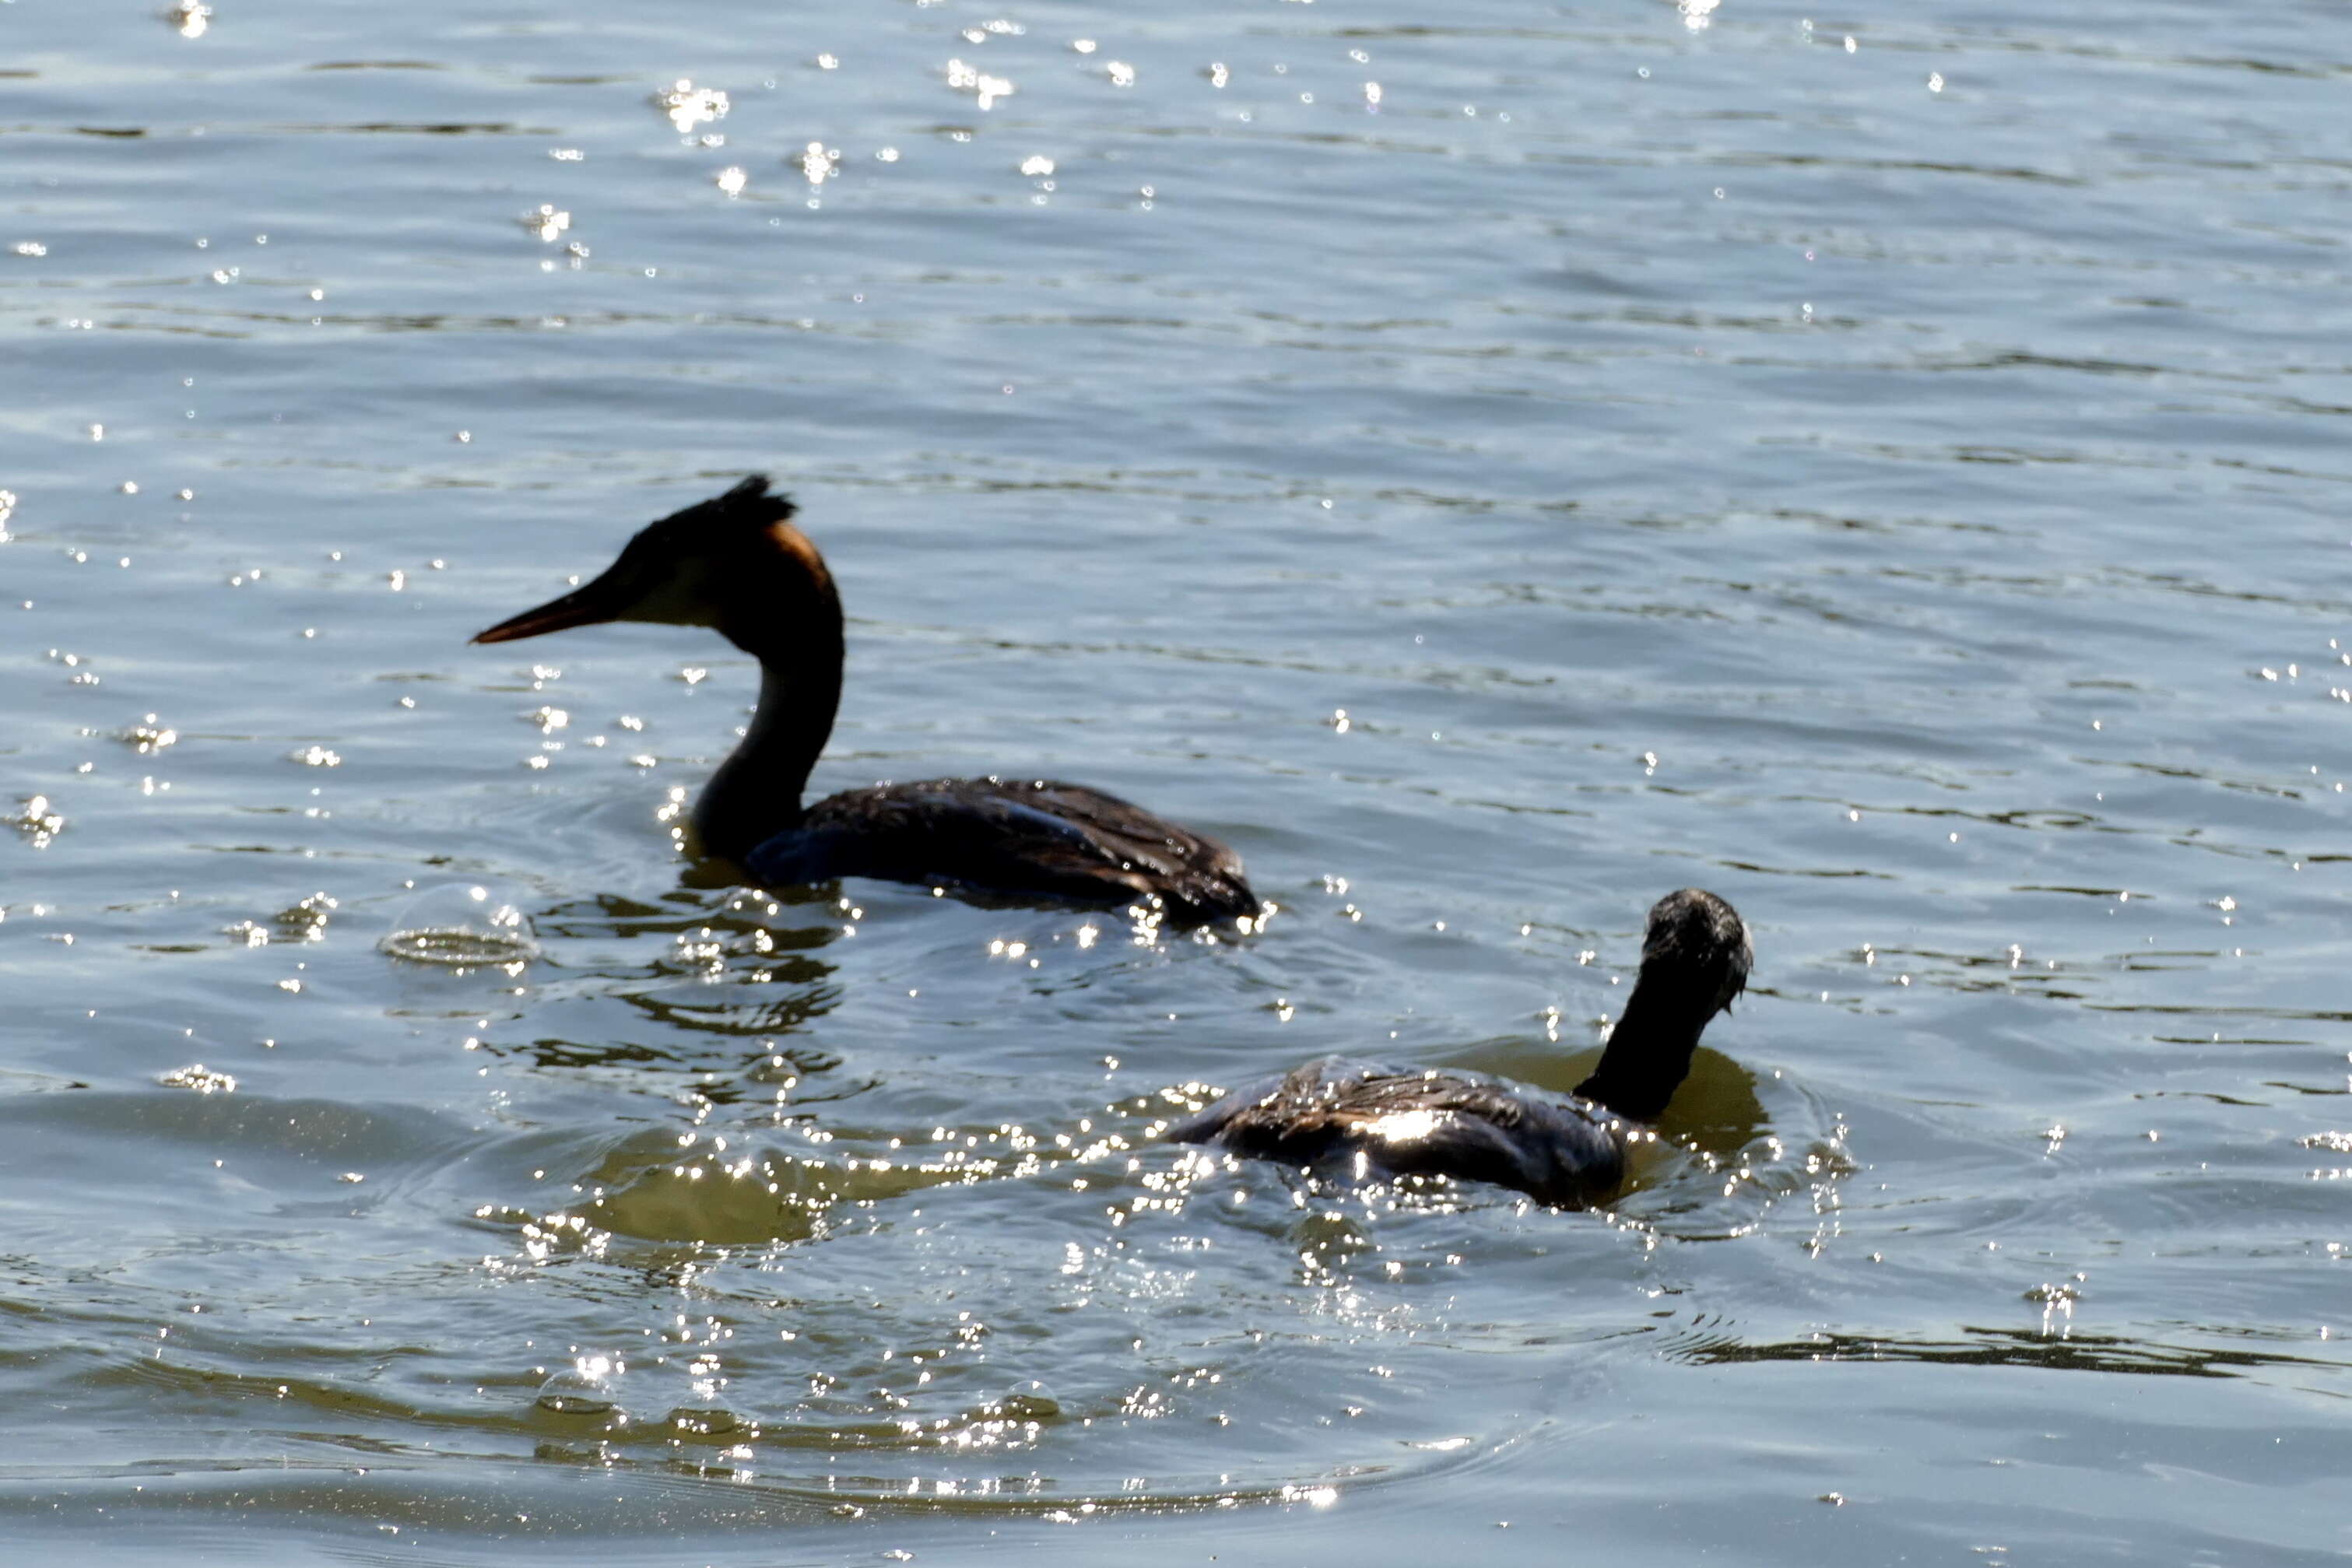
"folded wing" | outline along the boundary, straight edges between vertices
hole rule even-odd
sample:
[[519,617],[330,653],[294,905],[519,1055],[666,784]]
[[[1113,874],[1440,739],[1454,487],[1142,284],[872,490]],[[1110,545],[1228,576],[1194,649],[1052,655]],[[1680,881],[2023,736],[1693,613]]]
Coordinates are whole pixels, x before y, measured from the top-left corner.
[[1623,1179],[1625,1124],[1584,1102],[1556,1098],[1479,1078],[1325,1058],[1238,1092],[1169,1131],[1171,1141],[1214,1144],[1241,1155],[1306,1167],[1351,1162],[1358,1176],[1439,1175],[1506,1186],[1564,1207],[1581,1207],[1612,1192]]
[[1058,781],[986,779],[922,780],[846,791],[814,803],[797,830],[769,840],[747,857],[748,868],[763,880],[780,883],[859,875],[1105,905],[1157,900],[1176,924],[1195,925],[1258,913],[1259,903],[1244,880],[1241,860],[1228,848],[1100,790]]

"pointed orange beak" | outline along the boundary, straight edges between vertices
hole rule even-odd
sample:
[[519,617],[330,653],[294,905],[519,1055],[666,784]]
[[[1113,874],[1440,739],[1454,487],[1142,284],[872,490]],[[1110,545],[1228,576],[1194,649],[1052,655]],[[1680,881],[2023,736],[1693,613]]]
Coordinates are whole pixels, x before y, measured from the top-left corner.
[[627,603],[613,586],[609,571],[575,591],[499,623],[475,635],[470,641],[478,644],[497,643],[537,636],[581,626],[607,622],[619,619]]

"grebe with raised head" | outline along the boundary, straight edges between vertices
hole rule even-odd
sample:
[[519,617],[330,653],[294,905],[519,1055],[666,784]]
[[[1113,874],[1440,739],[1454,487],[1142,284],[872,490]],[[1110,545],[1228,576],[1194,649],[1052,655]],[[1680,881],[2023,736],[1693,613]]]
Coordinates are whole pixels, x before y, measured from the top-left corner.
[[816,548],[793,523],[796,507],[758,476],[641,529],[604,573],[576,590],[478,633],[475,643],[497,643],[590,624],[623,621],[709,627],[760,662],[760,699],[745,737],[705,785],[690,818],[703,851],[735,862],[765,884],[779,886],[859,875],[989,894],[1097,904],[1147,904],[1180,927],[1258,915],[1261,908],[1233,851],[1116,797],[1083,786],[1028,778],[940,779],[847,790],[803,806],[801,795],[835,720],[845,657],[844,617],[833,579]]
[[1579,1207],[1601,1200],[1623,1185],[1629,1145],[1644,1137],[1688,1072],[1703,1030],[1743,991],[1753,959],[1748,934],[1732,905],[1711,893],[1686,888],[1664,896],[1650,911],[1638,981],[1595,1069],[1569,1097],[1462,1073],[1402,1069],[1326,1057],[1236,1092],[1167,1131],[1171,1141],[1218,1145],[1233,1153],[1367,1179],[1437,1175],[1515,1187],[1553,1206]]

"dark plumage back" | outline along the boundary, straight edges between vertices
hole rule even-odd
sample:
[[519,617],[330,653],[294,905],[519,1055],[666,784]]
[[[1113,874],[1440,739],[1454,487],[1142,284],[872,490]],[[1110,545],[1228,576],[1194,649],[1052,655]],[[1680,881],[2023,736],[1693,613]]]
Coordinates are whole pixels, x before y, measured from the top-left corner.
[[1586,1107],[1481,1077],[1402,1069],[1329,1056],[1237,1092],[1167,1132],[1170,1141],[1216,1144],[1235,1154],[1304,1168],[1353,1161],[1344,1174],[1356,1178],[1436,1176],[1486,1181],[1524,1191],[1549,1204],[1578,1207],[1601,1199],[1621,1184],[1625,1170],[1623,1145],[1640,1131]]
[[756,850],[748,863],[754,873],[787,881],[862,874],[1072,900],[1093,904],[1157,900],[1172,925],[1188,927],[1260,913],[1234,852],[1102,791],[1058,781],[991,779],[912,781],[843,792],[812,805],[799,832]]

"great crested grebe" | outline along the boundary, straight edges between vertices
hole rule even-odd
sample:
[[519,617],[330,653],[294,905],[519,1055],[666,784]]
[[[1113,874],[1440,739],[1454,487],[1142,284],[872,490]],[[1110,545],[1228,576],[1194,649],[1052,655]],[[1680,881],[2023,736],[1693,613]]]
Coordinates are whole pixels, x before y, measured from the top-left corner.
[[1624,1182],[1628,1145],[1647,1133],[1686,1075],[1705,1026],[1743,991],[1753,959],[1748,931],[1729,903],[1703,890],[1686,889],[1665,895],[1650,911],[1639,978],[1596,1069],[1567,1097],[1474,1076],[1373,1065],[1330,1056],[1238,1091],[1168,1131],[1171,1141],[1216,1145],[1236,1154],[1371,1179],[1430,1174],[1487,1182],[1525,1191],[1547,1204],[1577,1208],[1607,1197]]
[[843,612],[832,577],[815,546],[791,523],[797,508],[758,475],[641,529],[604,573],[573,591],[478,632],[475,643],[501,643],[593,623],[623,621],[709,627],[760,662],[761,679],[756,711],[743,740],[709,779],[691,817],[703,851],[733,861],[771,886],[860,875],[997,894],[1099,904],[1156,904],[1170,925],[1197,925],[1260,913],[1237,854],[1101,790],[1051,780],[997,777],[887,783],[801,803],[807,779],[831,732],[840,695],[845,652]]

